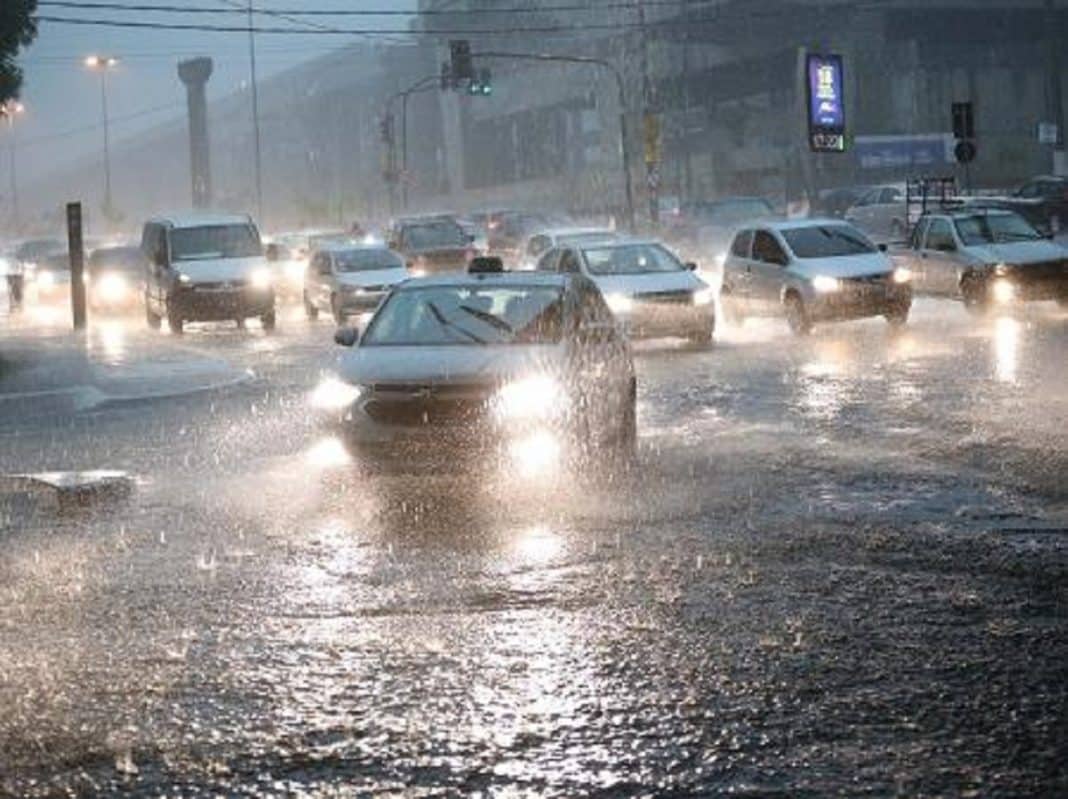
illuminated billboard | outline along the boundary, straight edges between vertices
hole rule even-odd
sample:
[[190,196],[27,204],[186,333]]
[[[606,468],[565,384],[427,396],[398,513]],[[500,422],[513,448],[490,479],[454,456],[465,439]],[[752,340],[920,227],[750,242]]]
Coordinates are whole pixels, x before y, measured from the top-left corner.
[[845,112],[843,63],[840,55],[808,54],[806,66],[808,102],[808,122],[810,146],[814,152],[843,152],[845,148]]

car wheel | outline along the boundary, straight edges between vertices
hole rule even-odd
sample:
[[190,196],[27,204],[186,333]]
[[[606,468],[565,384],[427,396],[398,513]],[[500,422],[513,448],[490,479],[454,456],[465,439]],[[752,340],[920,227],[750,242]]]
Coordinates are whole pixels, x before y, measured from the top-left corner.
[[899,307],[895,308],[884,315],[887,322],[892,329],[900,329],[906,326],[910,311],[910,305],[904,305]]
[[311,303],[305,291],[303,295],[303,301],[306,317],[310,320],[316,320],[319,314],[319,310],[315,305]]
[[792,293],[786,296],[785,306],[786,317],[791,330],[796,336],[805,336],[811,333],[812,329],[812,323],[807,311],[800,297],[796,294]]
[[966,274],[962,279],[960,285],[961,296],[966,310],[977,315],[986,313],[989,309],[990,304],[985,281]]
[[333,317],[338,327],[343,326],[346,320],[346,316],[336,295],[331,297],[331,309]]
[[261,316],[261,324],[264,331],[269,332],[273,332],[276,328],[277,319],[275,310],[272,310]]
[[159,330],[161,326],[161,317],[154,313],[151,309],[146,300],[145,312],[146,314],[146,321],[149,327],[154,330]]

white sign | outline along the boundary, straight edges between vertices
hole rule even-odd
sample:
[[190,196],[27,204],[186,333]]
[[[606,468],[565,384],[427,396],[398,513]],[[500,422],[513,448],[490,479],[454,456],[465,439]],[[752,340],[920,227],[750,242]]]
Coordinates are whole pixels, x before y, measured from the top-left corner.
[[1042,144],[1056,144],[1058,137],[1058,127],[1055,123],[1045,122],[1038,123],[1038,141]]

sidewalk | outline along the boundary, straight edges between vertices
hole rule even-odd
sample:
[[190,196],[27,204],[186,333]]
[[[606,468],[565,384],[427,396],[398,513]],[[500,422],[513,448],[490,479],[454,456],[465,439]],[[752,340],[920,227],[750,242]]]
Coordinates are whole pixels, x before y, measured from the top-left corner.
[[157,334],[146,331],[129,332],[126,324],[119,322],[80,334],[0,327],[0,421],[33,416],[74,413],[112,404],[186,395],[228,387],[248,379],[248,373],[226,362]]

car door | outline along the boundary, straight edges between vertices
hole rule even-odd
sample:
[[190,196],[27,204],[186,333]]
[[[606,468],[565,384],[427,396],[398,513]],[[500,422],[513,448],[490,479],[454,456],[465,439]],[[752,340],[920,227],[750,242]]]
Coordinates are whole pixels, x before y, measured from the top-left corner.
[[924,282],[927,291],[931,293],[946,296],[958,294],[959,271],[959,248],[950,221],[944,217],[934,217],[929,220],[921,256],[924,266],[925,277]]
[[749,295],[755,313],[774,314],[781,308],[781,290],[784,279],[784,269],[789,262],[786,252],[774,234],[769,229],[757,229],[753,237]]
[[752,268],[751,255],[751,248],[754,231],[750,229],[745,229],[737,233],[731,243],[730,249],[724,263],[724,293],[743,310],[747,308],[749,300],[750,281]]

